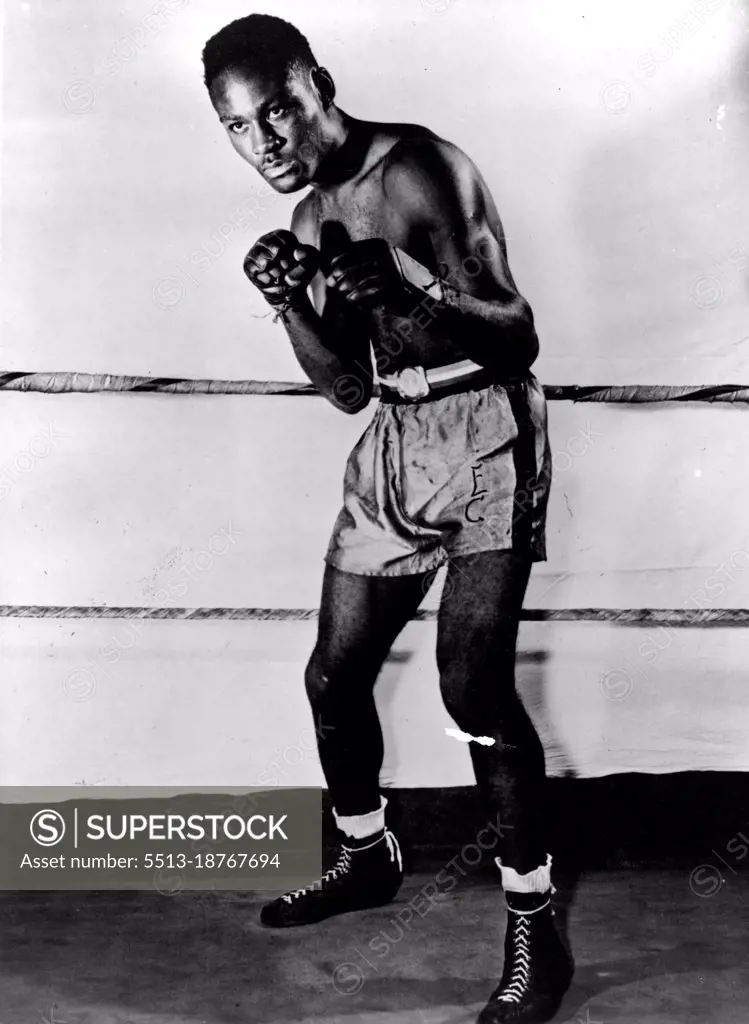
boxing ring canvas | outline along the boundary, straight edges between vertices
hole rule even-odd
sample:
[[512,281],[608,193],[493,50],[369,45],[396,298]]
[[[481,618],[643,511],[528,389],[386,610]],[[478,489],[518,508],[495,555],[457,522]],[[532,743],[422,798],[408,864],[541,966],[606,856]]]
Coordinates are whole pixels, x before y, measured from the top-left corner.
[[[105,374],[167,379],[302,381],[282,331],[242,275],[242,257],[257,236],[289,220],[293,201],[271,193],[226,154],[200,81],[199,47],[218,26],[246,12],[246,3],[173,2],[155,27],[138,4],[110,8],[90,1],[63,8],[12,2],[7,12],[3,221],[4,309],[2,360],[9,387],[24,374],[99,374],[94,394],[0,390],[2,606],[251,608],[276,610],[267,622],[8,617],[1,619],[0,783],[7,785],[321,785],[301,674],[314,638],[314,620],[280,613],[317,607],[324,548],[339,505],[344,459],[372,413],[343,417],[316,396],[107,392]],[[749,238],[746,2],[488,5],[481,0],[308,6],[288,0],[252,7],[288,17],[317,40],[321,60],[335,69],[340,101],[363,116],[428,124],[472,154],[497,197],[515,278],[534,308],[542,352],[533,370],[545,386],[749,385]],[[554,472],[546,563],[534,568],[527,609],[669,609],[691,613],[749,608],[748,474],[749,410],[740,402],[549,402]],[[550,774],[592,777],[632,771],[749,770],[746,626],[595,622],[526,620],[521,627],[518,664],[520,690],[542,735]],[[472,782],[468,754],[440,703],[433,652],[440,577],[386,665],[376,693],[386,733],[385,782],[404,787],[451,787]],[[470,74],[456,64],[454,53],[472,53]],[[366,68],[349,56],[366,51]]]

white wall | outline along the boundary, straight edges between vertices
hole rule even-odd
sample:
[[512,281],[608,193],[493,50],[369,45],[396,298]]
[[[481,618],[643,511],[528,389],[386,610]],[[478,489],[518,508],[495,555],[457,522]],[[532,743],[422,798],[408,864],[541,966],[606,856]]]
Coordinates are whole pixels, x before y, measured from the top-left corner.
[[[213,30],[250,10],[271,10],[298,23],[338,81],[340,103],[358,116],[422,122],[465,147],[483,169],[503,213],[514,273],[535,311],[544,350],[535,370],[545,383],[746,383],[749,378],[746,84],[746,3],[497,3],[457,0],[443,16],[427,2],[241,4],[174,1],[171,16],[147,20],[151,5],[8,3],[6,15],[2,362],[7,369],[301,380],[283,336],[241,275],[241,258],[258,233],[288,223],[291,200],[265,197],[244,231],[228,220],[259,188],[221,135],[200,80],[199,49]],[[192,572],[183,605],[315,606],[318,601],[322,553],[338,503],[344,457],[369,416],[342,417],[316,398],[2,394],[1,603],[156,604],[160,588]],[[3,782],[252,783],[308,726],[300,678],[313,627],[148,624],[135,640],[124,622],[2,623]],[[550,513],[549,562],[534,575],[528,606],[749,606],[746,456],[749,426],[746,409],[723,406],[616,407],[550,405],[556,481]],[[555,766],[590,775],[631,768],[749,767],[743,631],[678,631],[652,661],[648,632],[562,625],[524,627],[520,672]],[[406,785],[467,782],[465,749],[445,737],[431,656],[432,626],[414,624],[401,640],[409,659],[389,665],[380,690],[389,742],[387,774]],[[200,553],[231,524],[233,544],[209,563]],[[317,781],[315,757],[305,754],[293,780]],[[694,598],[718,569],[726,589]]]

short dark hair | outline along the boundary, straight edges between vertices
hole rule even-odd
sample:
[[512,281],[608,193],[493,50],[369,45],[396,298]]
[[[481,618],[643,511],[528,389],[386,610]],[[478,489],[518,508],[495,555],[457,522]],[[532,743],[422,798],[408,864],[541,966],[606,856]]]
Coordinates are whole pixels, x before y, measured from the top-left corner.
[[273,15],[253,14],[234,21],[223,28],[206,43],[202,55],[205,83],[208,88],[219,73],[231,66],[249,65],[263,72],[271,72],[296,68],[312,69],[318,66],[307,39],[294,25]]

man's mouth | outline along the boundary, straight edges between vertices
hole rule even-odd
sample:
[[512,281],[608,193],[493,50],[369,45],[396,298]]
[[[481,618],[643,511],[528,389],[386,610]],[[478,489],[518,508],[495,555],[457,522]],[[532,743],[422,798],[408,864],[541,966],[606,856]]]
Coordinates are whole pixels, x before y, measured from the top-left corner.
[[263,167],[263,173],[265,177],[273,179],[281,177],[289,173],[294,167],[297,161],[293,160],[278,160],[267,162]]

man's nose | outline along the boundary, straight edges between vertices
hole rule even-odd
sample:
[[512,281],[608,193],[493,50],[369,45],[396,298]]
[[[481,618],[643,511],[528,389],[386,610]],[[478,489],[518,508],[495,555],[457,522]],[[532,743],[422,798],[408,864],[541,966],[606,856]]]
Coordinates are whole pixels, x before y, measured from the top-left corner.
[[253,153],[259,156],[263,156],[279,148],[282,143],[282,141],[270,125],[256,124],[251,129],[251,144]]

